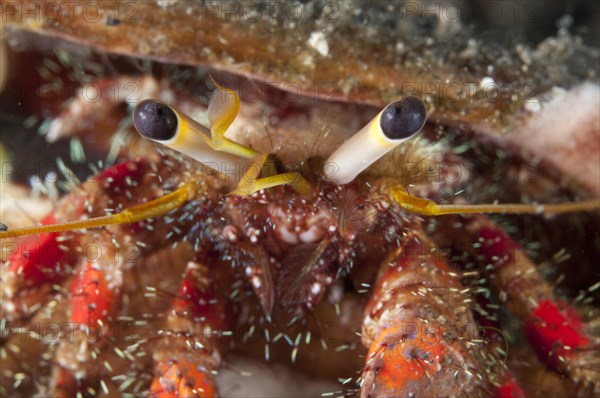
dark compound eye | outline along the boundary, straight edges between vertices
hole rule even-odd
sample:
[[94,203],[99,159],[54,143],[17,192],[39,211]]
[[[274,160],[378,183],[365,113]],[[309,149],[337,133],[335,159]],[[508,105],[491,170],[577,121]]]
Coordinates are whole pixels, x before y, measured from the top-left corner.
[[170,107],[156,100],[144,100],[137,105],[133,113],[133,122],[135,127],[141,135],[150,139],[161,141],[167,141],[174,137],[177,131],[178,121],[176,114]]
[[382,130],[386,137],[392,140],[405,139],[410,137],[420,131],[426,120],[426,110],[422,101],[415,97],[409,97],[389,104],[383,111],[380,118],[380,125]]

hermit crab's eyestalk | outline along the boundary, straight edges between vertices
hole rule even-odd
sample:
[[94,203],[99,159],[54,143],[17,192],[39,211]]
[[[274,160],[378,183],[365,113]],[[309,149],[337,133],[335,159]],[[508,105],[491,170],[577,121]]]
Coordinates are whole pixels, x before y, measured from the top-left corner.
[[178,119],[176,113],[168,106],[156,100],[144,100],[136,108],[133,114],[133,121],[136,128],[140,134],[147,138],[160,142],[167,141],[173,139],[177,133],[178,123]]
[[398,145],[417,134],[425,124],[427,113],[423,102],[415,97],[409,97],[393,102],[386,107],[362,129],[347,141],[331,155],[326,163],[325,177],[328,181],[339,185],[349,183],[362,171]]
[[135,127],[142,136],[159,143],[193,158],[209,167],[234,177],[243,174],[237,169],[244,166],[246,162],[236,155],[222,151],[216,150],[209,145],[212,141],[211,130],[184,114],[157,100],[149,99],[140,102],[133,111],[133,122]]

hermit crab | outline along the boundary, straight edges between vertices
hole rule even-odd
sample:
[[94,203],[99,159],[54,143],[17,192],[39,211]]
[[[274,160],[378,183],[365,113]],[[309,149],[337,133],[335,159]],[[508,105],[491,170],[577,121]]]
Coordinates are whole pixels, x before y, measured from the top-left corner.
[[[510,197],[510,182],[494,182],[494,202],[466,201],[462,191],[481,189],[490,179],[474,167],[467,176],[463,152],[480,150],[476,145],[454,152],[440,136],[445,127],[463,123],[483,131],[501,127],[473,116],[504,110],[500,119],[515,110],[472,102],[473,112],[461,119],[454,107],[470,101],[434,102],[422,95],[398,95],[375,110],[363,105],[328,103],[302,94],[295,104],[283,91],[266,84],[218,73],[225,56],[210,74],[202,71],[202,83],[211,89],[204,102],[190,98],[189,88],[176,88],[176,79],[157,76],[151,70],[139,75],[116,74],[79,85],[73,100],[45,125],[48,140],[90,134],[89,119],[97,137],[112,136],[115,126],[105,120],[127,102],[126,127],[112,139],[106,165],[95,164],[93,176],[80,183],[61,160],[59,170],[67,176],[69,190],[36,225],[19,227],[4,217],[0,237],[5,260],[1,277],[2,350],[1,391],[3,396],[101,396],[198,397],[268,395],[525,397],[540,394],[591,396],[600,392],[597,281],[571,282],[586,289],[575,296],[556,290],[543,264],[536,264],[516,240],[524,240],[518,228],[504,229],[505,215],[520,214],[555,226],[563,217],[580,216],[564,224],[594,231],[585,218],[597,219],[600,190],[588,173],[577,179],[573,191],[560,195],[546,185],[553,175],[533,179],[526,194],[539,200],[509,204],[497,198]],[[187,13],[187,5],[158,5],[152,12]],[[574,88],[579,101],[597,90],[597,85],[590,83]],[[224,30],[223,37],[206,45],[210,50],[237,38]],[[317,53],[324,53],[321,33],[308,37]],[[589,161],[573,165],[570,176],[593,168]],[[520,138],[537,123],[525,121],[513,134]],[[96,102],[81,94],[93,86],[101,94]],[[118,26],[128,18],[111,15],[105,26]],[[592,115],[590,124],[578,132],[600,133]],[[242,387],[254,383],[267,385],[260,394]],[[271,365],[273,369],[263,373],[249,358]],[[270,379],[278,379],[291,391],[278,390]],[[357,102],[369,97],[370,90],[358,90]],[[581,273],[596,278],[581,260]],[[178,66],[177,75],[188,75],[189,68]],[[263,96],[258,101],[249,94],[249,87]],[[570,256],[567,250],[556,250],[557,258]],[[555,165],[558,158],[550,154],[544,161]],[[17,20],[20,10],[15,7],[8,15]],[[59,69],[51,58],[45,68]],[[252,77],[264,80],[264,69]],[[151,12],[140,20],[155,21]]]

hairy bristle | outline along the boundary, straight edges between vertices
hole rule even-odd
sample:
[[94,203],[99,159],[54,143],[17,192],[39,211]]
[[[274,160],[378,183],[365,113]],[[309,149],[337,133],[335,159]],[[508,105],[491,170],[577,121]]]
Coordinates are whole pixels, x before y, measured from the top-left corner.
[[401,144],[388,154],[373,164],[367,171],[368,175],[391,177],[398,179],[403,186],[428,184],[433,181],[439,180],[440,176],[441,166],[448,148],[448,143],[443,140],[432,142],[428,139],[418,135]]

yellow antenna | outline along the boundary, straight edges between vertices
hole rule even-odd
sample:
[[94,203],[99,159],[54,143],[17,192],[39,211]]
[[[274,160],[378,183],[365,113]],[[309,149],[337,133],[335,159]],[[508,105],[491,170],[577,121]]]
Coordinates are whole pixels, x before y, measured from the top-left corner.
[[434,216],[454,214],[470,214],[477,213],[500,214],[554,214],[567,213],[600,209],[600,199],[595,199],[578,202],[570,202],[554,204],[466,204],[440,205],[430,200],[413,196],[409,194],[402,187],[394,187],[389,190],[390,196],[403,208],[413,213],[429,216]]
[[151,218],[162,216],[170,211],[180,207],[184,202],[193,198],[196,188],[196,184],[192,182],[186,182],[173,192],[144,204],[132,207],[124,210],[120,213],[108,216],[98,217],[86,220],[81,220],[51,225],[44,225],[20,228],[12,230],[0,231],[0,239],[15,237],[33,234],[59,232],[81,229],[96,228],[117,224],[131,223]]

